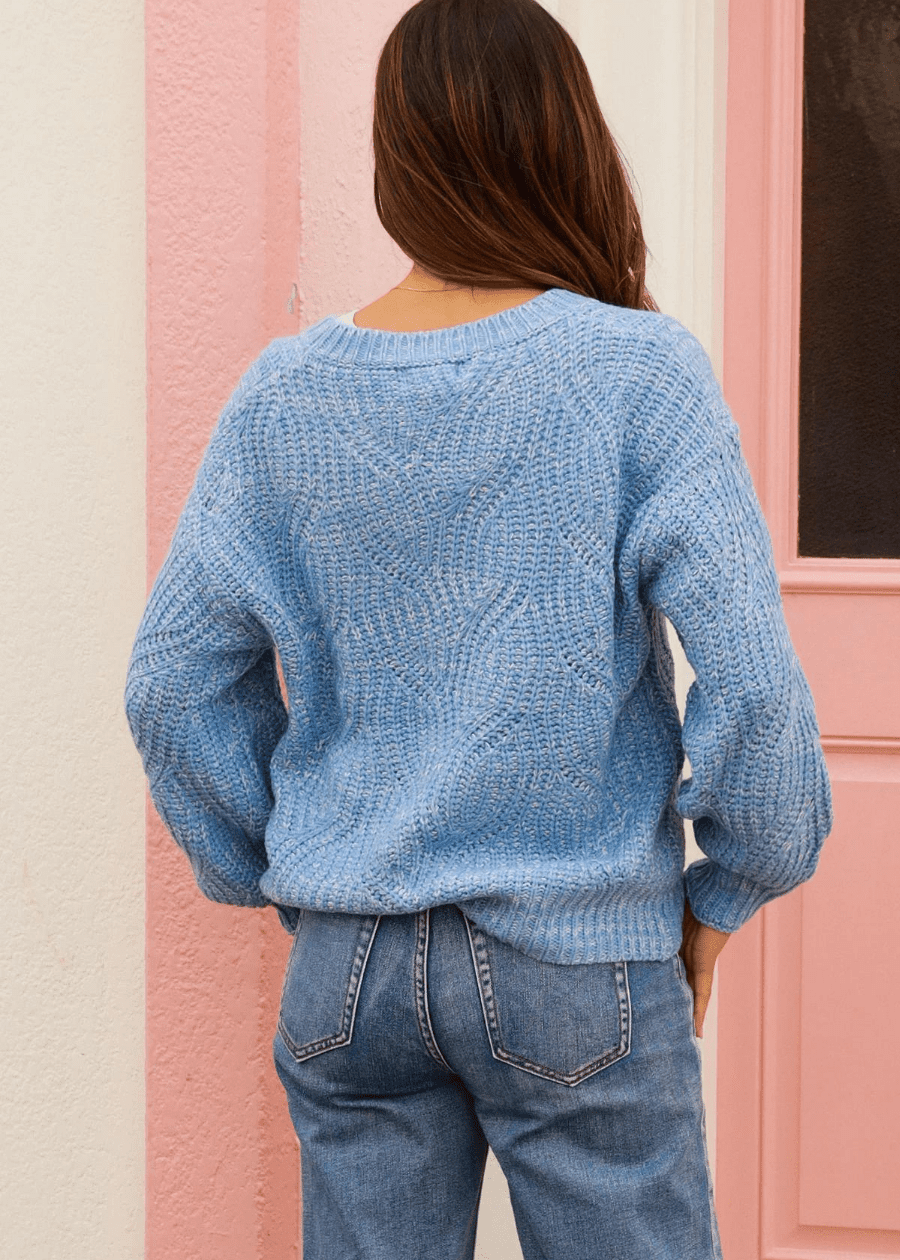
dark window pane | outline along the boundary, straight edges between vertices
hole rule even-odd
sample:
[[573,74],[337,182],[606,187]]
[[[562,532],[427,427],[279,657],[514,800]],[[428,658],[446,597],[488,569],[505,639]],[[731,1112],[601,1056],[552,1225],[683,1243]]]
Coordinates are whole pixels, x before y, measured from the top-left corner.
[[806,0],[805,11],[800,372],[799,553],[811,556],[900,557],[900,0]]

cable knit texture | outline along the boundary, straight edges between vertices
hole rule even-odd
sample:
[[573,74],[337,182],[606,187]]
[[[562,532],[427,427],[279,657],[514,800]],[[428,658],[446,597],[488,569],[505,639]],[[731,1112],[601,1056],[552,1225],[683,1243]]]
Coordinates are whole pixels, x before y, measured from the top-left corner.
[[[160,817],[189,857],[201,891],[214,900],[249,906],[275,904],[289,929],[300,907],[391,915],[454,902],[482,929],[538,958],[559,963],[668,958],[679,948],[685,891],[698,919],[728,932],[812,875],[833,818],[813,698],[787,632],[768,532],[728,409],[701,344],[669,316],[614,307],[556,287],[513,309],[451,328],[410,333],[358,328],[329,315],[298,335],[273,341],[244,376],[217,423],[136,635],[126,682],[126,711]],[[680,724],[664,617],[674,624],[696,676]],[[685,869],[683,818],[691,818],[704,858]]]

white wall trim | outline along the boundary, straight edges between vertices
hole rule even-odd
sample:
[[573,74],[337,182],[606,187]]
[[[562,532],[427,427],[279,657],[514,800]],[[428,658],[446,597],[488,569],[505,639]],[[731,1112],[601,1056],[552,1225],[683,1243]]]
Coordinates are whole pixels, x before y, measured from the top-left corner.
[[[651,257],[648,267],[648,286],[662,310],[682,321],[704,344],[721,379],[723,355],[725,140],[726,136],[728,0],[553,0],[544,0],[545,5],[563,24],[577,42],[591,73],[600,106],[631,170]],[[715,988],[702,1039],[707,1126],[711,1164],[715,1159],[716,992]],[[681,710],[693,675],[675,634],[671,632]],[[701,857],[688,823],[688,862]]]

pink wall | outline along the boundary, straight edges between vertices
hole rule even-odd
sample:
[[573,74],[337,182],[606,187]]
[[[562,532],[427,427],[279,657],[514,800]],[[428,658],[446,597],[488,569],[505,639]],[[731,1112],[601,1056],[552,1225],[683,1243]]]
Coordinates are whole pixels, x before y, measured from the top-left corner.
[[[148,577],[155,577],[216,417],[242,372],[270,339],[370,299],[403,276],[408,265],[381,228],[372,205],[370,135],[374,65],[385,36],[408,5],[404,0],[342,0],[329,5],[297,0],[147,0],[148,466]],[[298,1152],[270,1055],[278,995],[289,940],[272,912],[213,906],[196,891],[189,867],[149,806],[147,868],[147,1260],[286,1260],[298,1254]],[[286,306],[295,282],[301,298],[292,316]]]
[[392,28],[414,0],[336,0],[328,5],[311,0],[299,0],[300,44],[300,82],[302,157],[300,166],[303,212],[301,275],[302,324],[308,324],[330,312],[341,313],[370,301],[403,278],[411,265],[382,228],[375,209],[373,193],[372,104],[377,57]]
[[[299,236],[296,12],[291,0],[251,3],[241,0],[147,0],[148,463],[149,575],[156,574],[214,421],[242,371],[271,337],[297,328],[284,307],[296,270]],[[288,939],[273,913],[213,906],[196,891],[188,865],[151,810],[148,820],[147,927],[147,1260],[215,1260],[297,1255],[298,1190],[296,1145],[270,1061],[275,997]]]

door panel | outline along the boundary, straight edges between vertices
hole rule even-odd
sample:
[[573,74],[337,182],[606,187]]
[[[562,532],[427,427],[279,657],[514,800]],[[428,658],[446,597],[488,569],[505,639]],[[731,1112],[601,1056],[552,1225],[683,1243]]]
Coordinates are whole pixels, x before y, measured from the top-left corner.
[[900,671],[893,664],[900,651],[900,595],[863,595],[852,592],[824,593],[812,592],[800,594],[789,592],[784,593],[785,612],[793,642],[804,664],[815,699],[822,734],[852,736],[869,739],[888,739],[898,734],[898,714],[900,710]]
[[[837,825],[822,855],[819,871],[804,893],[800,963],[801,1040],[799,1066],[800,1115],[799,1216],[801,1224],[900,1232],[900,1189],[898,1149],[900,1138],[900,1090],[895,1086],[900,1053],[900,1023],[895,999],[900,992],[900,951],[883,949],[885,926],[894,924],[900,875],[900,848],[893,833],[900,814],[900,755],[870,758],[870,778],[843,779],[841,761],[856,777],[858,756],[844,753],[831,757]],[[866,898],[844,895],[848,888],[866,888]]]

